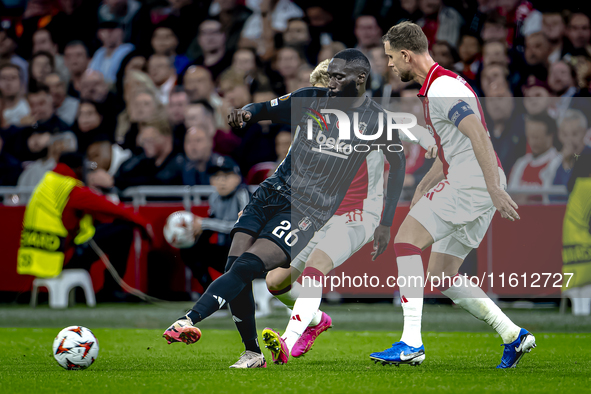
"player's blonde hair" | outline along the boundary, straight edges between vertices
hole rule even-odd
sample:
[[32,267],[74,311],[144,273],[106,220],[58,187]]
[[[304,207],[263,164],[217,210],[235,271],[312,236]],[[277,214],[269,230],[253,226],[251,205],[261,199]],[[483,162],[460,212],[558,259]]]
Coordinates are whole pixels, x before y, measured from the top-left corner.
[[330,59],[326,59],[317,65],[310,75],[310,82],[313,87],[328,87],[329,77],[327,71]]

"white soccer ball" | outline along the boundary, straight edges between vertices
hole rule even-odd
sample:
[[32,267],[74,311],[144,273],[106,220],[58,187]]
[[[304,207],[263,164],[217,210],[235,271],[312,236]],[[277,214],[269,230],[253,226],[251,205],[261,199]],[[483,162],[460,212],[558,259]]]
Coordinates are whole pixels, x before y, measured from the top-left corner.
[[54,340],[53,345],[53,353],[54,357],[60,366],[68,370],[82,370],[88,368],[98,358],[99,346],[98,341],[92,332],[88,328],[80,326],[69,326],[60,331]]
[[195,243],[195,239],[193,231],[193,224],[194,216],[191,212],[185,211],[178,211],[171,214],[167,219],[166,225],[164,226],[163,233],[166,241],[172,246],[179,249],[192,247]]

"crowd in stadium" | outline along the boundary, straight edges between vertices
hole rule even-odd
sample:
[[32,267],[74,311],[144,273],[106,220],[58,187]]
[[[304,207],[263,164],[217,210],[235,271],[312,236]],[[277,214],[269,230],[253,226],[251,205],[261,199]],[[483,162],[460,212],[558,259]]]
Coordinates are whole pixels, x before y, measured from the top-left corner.
[[[387,107],[387,99],[400,97],[414,100],[419,88],[416,84],[404,83],[389,69],[381,37],[394,24],[406,18],[419,24],[429,39],[431,55],[439,64],[462,75],[482,99],[491,138],[512,186],[567,185],[576,156],[589,153],[588,112],[591,81],[591,24],[589,14],[572,3],[511,0],[446,1],[440,0],[349,0],[318,2],[304,0],[14,0],[2,2],[0,27],[0,186],[35,186],[54,166],[63,152],[80,151],[94,164],[85,182],[105,192],[120,191],[135,185],[209,185],[209,169],[220,156],[231,156],[238,164],[245,182],[258,185],[286,155],[291,141],[289,127],[263,123],[241,130],[230,129],[226,120],[229,110],[254,102],[266,101],[309,85],[310,73],[317,64],[347,47],[361,49],[371,61],[370,95]],[[406,187],[415,185],[428,166],[421,154],[408,148]]]

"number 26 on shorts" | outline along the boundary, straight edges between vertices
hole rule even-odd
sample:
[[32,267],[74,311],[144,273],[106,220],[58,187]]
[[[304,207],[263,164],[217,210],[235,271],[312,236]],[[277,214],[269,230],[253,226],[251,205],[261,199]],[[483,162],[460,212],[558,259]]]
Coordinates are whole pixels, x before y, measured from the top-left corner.
[[297,243],[298,239],[297,233],[300,231],[297,229],[290,231],[291,227],[291,223],[287,220],[283,220],[280,226],[277,226],[271,233],[276,236],[280,239],[284,238],[283,239],[286,244],[290,247],[292,247]]

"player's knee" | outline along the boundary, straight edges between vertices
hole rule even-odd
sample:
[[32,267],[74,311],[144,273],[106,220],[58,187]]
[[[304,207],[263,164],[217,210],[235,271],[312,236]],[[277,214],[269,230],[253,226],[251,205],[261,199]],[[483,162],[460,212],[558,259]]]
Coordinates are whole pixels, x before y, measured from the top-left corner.
[[251,253],[244,253],[231,265],[230,271],[234,273],[245,280],[249,282],[253,280],[265,271],[265,266],[262,260],[257,256]]

